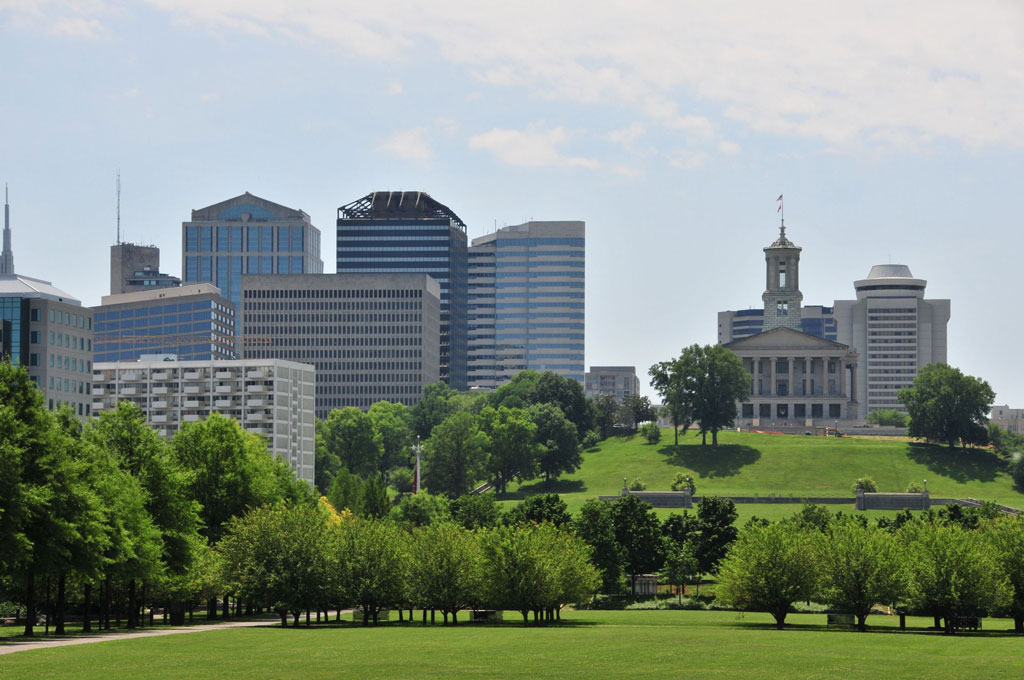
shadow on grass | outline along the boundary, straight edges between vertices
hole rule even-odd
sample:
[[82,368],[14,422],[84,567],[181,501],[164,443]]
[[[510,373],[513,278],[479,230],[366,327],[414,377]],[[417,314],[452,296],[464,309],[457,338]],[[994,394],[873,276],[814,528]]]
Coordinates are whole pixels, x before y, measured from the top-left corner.
[[726,477],[738,474],[742,468],[758,461],[762,452],[750,446],[735,444],[720,445],[716,448],[693,446],[669,446],[663,447],[657,451],[666,457],[668,464],[683,466],[695,472],[702,478]]
[[945,446],[917,443],[908,443],[908,457],[915,462],[924,465],[931,471],[962,483],[971,481],[994,482],[1004,462],[991,451],[980,449],[964,449],[956,448],[951,450]]
[[515,490],[501,496],[499,500],[523,500],[530,496],[547,493],[555,493],[562,494],[586,492],[586,482],[581,480],[555,479],[549,482],[541,481],[522,485]]

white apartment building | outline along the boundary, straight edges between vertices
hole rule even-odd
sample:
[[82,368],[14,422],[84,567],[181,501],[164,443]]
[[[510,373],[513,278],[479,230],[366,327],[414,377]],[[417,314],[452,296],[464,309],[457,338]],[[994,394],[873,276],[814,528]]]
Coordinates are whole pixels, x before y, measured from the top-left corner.
[[118,401],[131,401],[145,413],[148,423],[162,436],[169,438],[185,423],[199,421],[216,412],[236,420],[247,430],[265,436],[271,452],[289,463],[297,477],[313,485],[315,452],[315,369],[309,365],[277,359],[178,361],[168,354],[161,360],[154,355],[135,362],[95,363],[93,369],[93,415],[115,409]]
[[1007,431],[1015,433],[1024,433],[1024,409],[1018,408],[1012,408],[1007,405],[993,405],[990,414],[990,422],[995,424]]
[[613,396],[620,404],[631,395],[639,393],[640,383],[635,366],[591,366],[589,371],[585,375],[584,387],[586,398],[595,398],[601,395]]

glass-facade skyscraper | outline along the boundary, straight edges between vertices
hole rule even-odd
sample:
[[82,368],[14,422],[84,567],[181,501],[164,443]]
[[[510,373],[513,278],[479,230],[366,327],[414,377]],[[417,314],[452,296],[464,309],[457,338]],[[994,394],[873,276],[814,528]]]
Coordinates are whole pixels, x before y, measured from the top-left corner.
[[440,378],[456,390],[466,390],[467,384],[467,293],[468,278],[466,225],[453,211],[423,192],[375,192],[339,208],[337,222],[337,273],[426,273],[440,283]]
[[501,228],[494,233],[474,239],[469,250],[469,386],[489,391],[507,382],[521,370],[549,371],[583,382],[585,370],[584,356],[585,334],[585,224],[581,221],[535,222]]
[[310,216],[301,210],[286,207],[247,193],[242,195],[192,212],[191,220],[182,223],[183,284],[210,282],[222,291],[223,296],[236,305],[240,302],[241,275],[246,274],[282,274],[323,273],[323,263],[320,257],[320,232],[311,222]]

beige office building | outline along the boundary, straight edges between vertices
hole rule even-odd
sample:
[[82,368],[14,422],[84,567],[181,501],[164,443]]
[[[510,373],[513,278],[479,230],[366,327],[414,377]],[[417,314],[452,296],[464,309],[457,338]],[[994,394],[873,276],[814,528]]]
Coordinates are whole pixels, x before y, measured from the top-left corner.
[[185,423],[201,421],[215,411],[235,420],[247,430],[265,436],[271,452],[290,464],[296,476],[312,484],[314,480],[315,438],[314,404],[316,380],[312,366],[281,360],[227,360],[177,361],[168,356],[155,355],[140,361],[96,363],[93,372],[93,414],[115,409],[118,401],[130,401],[145,413],[148,423],[161,435],[169,439]]
[[586,398],[593,398],[603,395],[611,396],[621,403],[630,396],[639,393],[640,387],[640,381],[636,374],[636,366],[591,366],[585,377],[584,385]]

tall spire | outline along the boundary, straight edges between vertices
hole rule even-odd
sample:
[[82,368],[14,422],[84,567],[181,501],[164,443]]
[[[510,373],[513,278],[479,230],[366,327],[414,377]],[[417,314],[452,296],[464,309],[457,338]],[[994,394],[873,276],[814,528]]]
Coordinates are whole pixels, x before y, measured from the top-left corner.
[[8,188],[5,182],[4,230],[3,233],[3,248],[0,254],[0,275],[14,275],[14,263],[11,242],[10,215],[9,207]]

